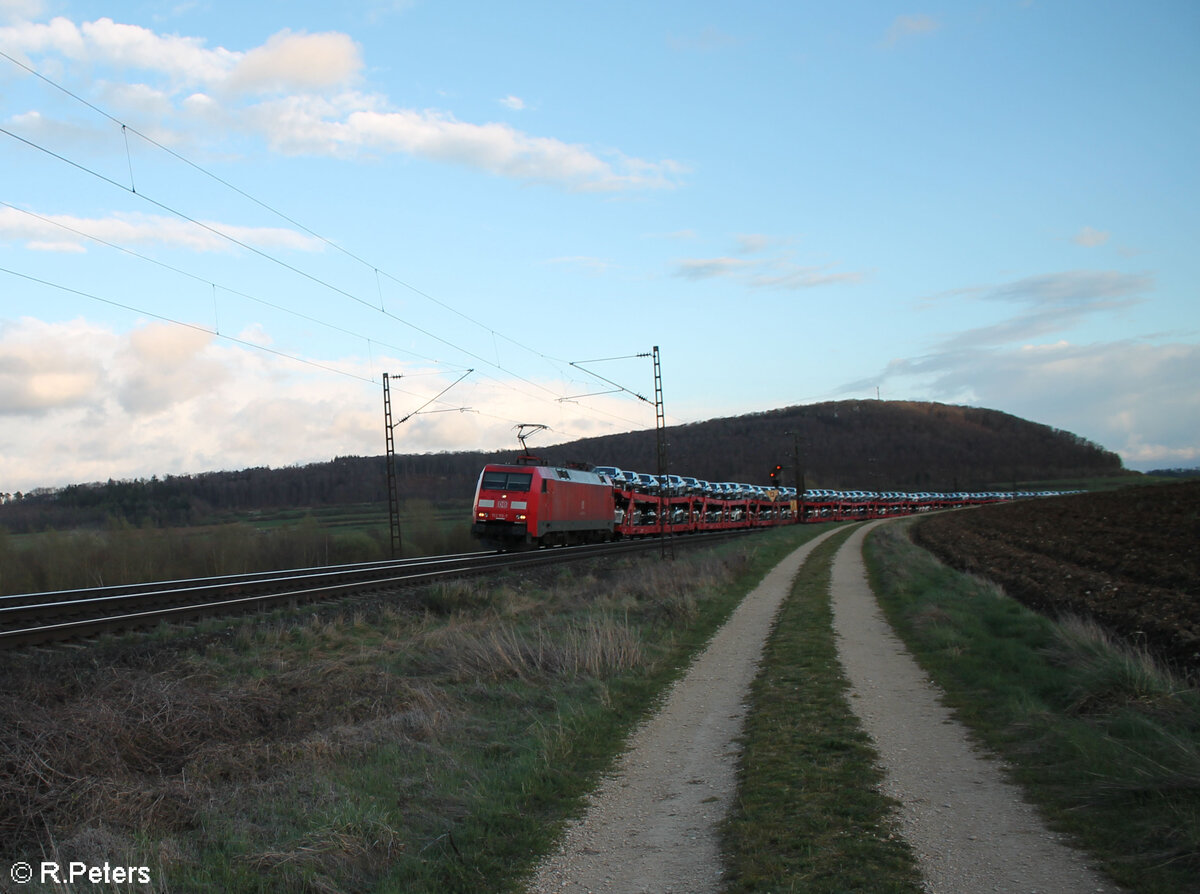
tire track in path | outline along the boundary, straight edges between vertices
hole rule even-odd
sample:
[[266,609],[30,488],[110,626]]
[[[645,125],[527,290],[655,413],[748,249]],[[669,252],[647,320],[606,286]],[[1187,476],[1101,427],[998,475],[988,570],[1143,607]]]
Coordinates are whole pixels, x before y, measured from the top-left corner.
[[[705,894],[721,890],[722,876],[718,830],[736,792],[737,743],[747,708],[747,696],[776,614],[804,560],[832,530],[787,556],[742,602],[687,673],[675,684],[661,710],[632,735],[628,749],[591,798],[585,816],[569,825],[556,852],[541,863],[528,886],[530,894]],[[883,619],[867,581],[861,553],[863,538],[873,523],[857,530],[838,551],[832,570],[832,599],[839,656],[852,687],[851,705],[872,738],[886,773],[885,792],[900,802],[899,824],[917,856],[927,890],[936,894],[1015,892],[1025,894],[1117,894],[1121,891],[1088,867],[1083,857],[1049,832],[994,762],[977,753],[963,729],[939,700],[939,694]]]
[[1045,892],[1049,894],[1089,894],[1121,890],[1089,867],[1083,855],[1062,843],[1062,837],[1048,830],[1016,786],[1006,781],[998,763],[977,750],[962,727],[940,700],[940,691],[931,683],[882,616],[868,582],[862,556],[863,538],[878,522],[859,528],[838,551],[832,570],[834,625],[839,655],[851,685],[851,705],[874,743],[886,772],[885,793],[900,802],[900,828],[916,854],[927,890],[939,894],[982,892]]
[[683,678],[673,686],[661,710],[636,730],[611,776],[606,777],[591,798],[584,818],[569,825],[557,852],[539,866],[529,888],[531,894],[606,892],[617,894],[702,894],[719,891],[722,877],[718,830],[736,792],[737,740],[742,730],[750,687],[775,617],[808,553],[835,531],[829,531],[790,554],[741,602]]

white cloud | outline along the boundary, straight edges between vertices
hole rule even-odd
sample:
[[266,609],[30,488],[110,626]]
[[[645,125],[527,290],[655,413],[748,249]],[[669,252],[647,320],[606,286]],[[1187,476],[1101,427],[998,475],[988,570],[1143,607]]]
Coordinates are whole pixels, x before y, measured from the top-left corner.
[[[123,71],[135,70],[165,75],[181,84],[215,87],[235,86],[240,65],[247,64],[250,68],[240,76],[254,89],[258,89],[272,62],[280,67],[278,74],[297,74],[294,55],[286,52],[289,32],[281,32],[268,40],[267,44],[247,54],[220,48],[208,49],[203,39],[158,34],[141,26],[118,23],[107,17],[79,25],[60,15],[45,24],[26,22],[0,29],[0,46],[9,52],[33,55],[56,54],[77,62],[110,66]],[[309,75],[302,75],[304,84],[310,82]]]
[[102,152],[106,144],[104,140],[97,135],[101,132],[95,127],[79,124],[71,121],[43,116],[40,112],[35,110],[11,116],[8,121],[9,129],[17,132],[25,138],[36,143],[52,142],[60,144],[89,145]]
[[236,338],[240,341],[253,345],[264,347],[268,347],[273,343],[273,339],[260,323],[253,323],[237,334]]
[[923,14],[916,15],[899,15],[894,19],[885,36],[884,41],[885,45],[892,46],[911,37],[935,32],[941,27],[939,22],[931,16]]
[[862,282],[863,274],[856,272],[835,272],[829,265],[804,267],[787,262],[777,262],[772,270],[752,276],[749,282],[755,287],[792,290],[814,288],[827,285]]
[[526,103],[520,98],[513,95],[509,95],[498,101],[502,105],[514,111],[521,111],[526,109]]
[[[26,318],[18,324],[0,324],[0,418],[37,417],[53,411],[82,406],[104,390],[106,379],[105,366],[96,357],[97,350],[112,350],[113,342],[109,333],[80,321],[53,325]],[[10,421],[0,427],[14,432],[18,427]]]
[[612,263],[601,258],[590,256],[568,256],[549,259],[544,263],[568,267],[592,276],[598,276],[605,273],[612,267]]
[[102,86],[105,103],[125,108],[136,109],[152,120],[165,118],[173,113],[172,97],[169,93],[141,83],[117,83]]
[[1154,289],[1154,276],[1147,273],[1129,274],[1116,271],[1084,271],[1054,273],[1029,277],[996,286],[959,289],[934,297],[934,301],[950,298],[979,300],[1024,305],[1025,309],[1018,315],[996,323],[960,332],[941,341],[936,350],[947,351],[1016,343],[1066,331],[1091,316],[1133,306],[1145,300],[1143,296]]
[[0,0],[0,21],[11,21],[16,22],[33,20],[43,13],[44,6],[41,0]]
[[40,24],[27,20],[22,20],[0,29],[0,48],[13,55],[53,52],[61,54],[73,59],[83,59],[85,55],[84,38],[79,28],[71,21],[62,17],[57,17],[46,24]]
[[756,262],[744,259],[725,257],[680,260],[676,265],[675,275],[691,280],[699,280],[732,275],[756,266]]
[[79,26],[82,39],[78,40],[71,36],[71,47],[81,48],[88,61],[109,64],[125,69],[140,69],[165,73],[192,83],[219,83],[227,78],[230,69],[240,55],[220,48],[208,50],[203,39],[158,34],[140,26],[118,23],[106,17]]
[[[89,66],[89,75],[102,81],[113,68],[116,81],[129,82],[131,71],[148,80],[157,77],[162,83],[128,83],[107,90],[119,114],[134,114],[158,128],[163,142],[175,141],[166,127],[203,123],[206,137],[239,129],[254,133],[278,152],[343,157],[397,153],[463,166],[522,181],[553,184],[577,191],[621,191],[674,187],[686,168],[671,160],[651,161],[520,131],[505,123],[465,123],[446,110],[395,109],[385,97],[354,89],[365,66],[359,46],[344,33],[305,34],[284,29],[246,52],[207,47],[203,39],[159,34],[140,26],[120,24],[108,18],[78,25],[61,16],[46,24],[23,23],[0,29],[0,49],[33,57],[54,57]],[[501,101],[511,109],[525,108],[524,100],[512,95]],[[30,118],[28,125],[51,126]]]
[[285,30],[271,36],[265,45],[250,50],[237,63],[229,76],[229,86],[236,91],[259,92],[281,90],[320,90],[343,86],[356,80],[363,66],[359,48],[348,35],[337,33],[307,34]]
[[164,245],[181,247],[198,252],[231,251],[237,247],[212,231],[218,231],[241,243],[261,248],[279,248],[301,251],[321,251],[325,245],[320,240],[285,228],[264,228],[244,227],[209,221],[203,222],[208,229],[179,218],[139,214],[115,214],[105,218],[81,218],[70,215],[40,215],[3,205],[0,209],[0,239],[25,242],[28,248],[46,251],[83,252],[96,240],[128,247],[135,245]]
[[777,237],[761,234],[741,234],[736,237],[738,255],[759,255],[771,249],[785,248],[776,254],[760,257],[720,257],[684,259],[675,263],[674,275],[693,281],[722,277],[732,277],[750,287],[757,288],[797,290],[835,284],[861,281],[862,274],[855,272],[838,272],[835,265],[801,265],[794,262],[795,252],[786,248],[793,240],[789,237]]
[[970,403],[1002,410],[1085,436],[1121,454],[1125,461],[1139,466],[1192,464],[1200,455],[1200,393],[1193,384],[1200,379],[1200,345],[1136,340],[1080,345],[1061,340],[1051,344],[1031,344],[1002,348],[943,351],[919,357],[892,360],[878,376],[844,384],[838,393],[862,393],[888,382],[890,393],[903,392],[918,398]]
[[[339,376],[181,326],[152,322],[125,333],[81,320],[54,324],[27,318],[0,323],[0,490],[7,492],[79,482],[320,461],[339,455],[379,455],[384,451],[379,384],[359,380],[382,368],[411,374],[392,382],[393,405],[400,414],[414,411],[458,377],[461,371],[446,373],[376,354],[373,365],[362,357],[312,358],[351,375]],[[413,416],[398,432],[401,453],[516,446],[512,428],[516,420],[538,418],[552,425],[543,444],[617,430],[618,420],[640,412],[625,399],[603,396],[569,404],[530,395],[529,383],[513,384],[472,375],[429,409],[473,408],[470,412],[440,412]],[[251,326],[238,337],[256,344],[270,342],[262,327]],[[566,393],[562,382],[544,382],[555,393]]]
[[933,297],[933,302],[949,299],[1019,305],[1022,312],[996,323],[963,331],[938,341],[928,354],[892,360],[878,375],[844,384],[836,393],[863,393],[889,381],[891,394],[907,388],[913,397],[975,404],[1003,410],[1083,435],[1119,452],[1127,462],[1143,464],[1154,457],[1175,457],[1180,463],[1200,454],[1200,394],[1193,385],[1200,379],[1200,345],[1167,341],[1154,337],[1090,344],[1073,344],[1061,335],[1093,316],[1133,306],[1155,287],[1154,277],[1148,273],[1078,270],[1027,277],[998,285],[966,287]]
[[739,247],[739,252],[746,254],[755,254],[760,253],[773,246],[776,242],[774,238],[763,234],[741,234],[736,237]]
[[31,55],[56,54],[75,62],[115,66],[121,68],[156,72],[191,83],[221,83],[241,55],[220,48],[213,50],[206,49],[202,39],[160,35],[143,27],[117,23],[108,17],[78,25],[66,18],[59,16],[44,24],[25,21],[0,29],[0,46],[10,53]]
[[1131,299],[1153,289],[1154,277],[1148,273],[1131,274],[1114,271],[1099,271],[1083,270],[1039,275],[1025,278],[993,288],[984,296],[990,300],[1013,301],[1042,306],[1076,306]]
[[121,349],[113,358],[111,370],[115,385],[114,396],[123,410],[133,417],[151,415],[219,388],[226,380],[229,373],[214,353],[205,350],[213,343],[214,335],[201,330],[163,323],[152,323],[129,333]]
[[1089,226],[1085,226],[1073,237],[1072,241],[1079,245],[1086,247],[1094,247],[1102,245],[1108,242],[1111,234],[1106,231],[1100,231]]
[[267,136],[278,151],[294,154],[356,155],[362,153],[399,152],[436,161],[471,167],[497,175],[530,182],[555,183],[581,192],[672,187],[684,168],[671,161],[651,163],[612,152],[603,158],[584,146],[526,134],[505,123],[471,124],[442,111],[384,110],[372,101],[350,96],[327,99],[297,96],[259,105],[248,112],[256,130]]

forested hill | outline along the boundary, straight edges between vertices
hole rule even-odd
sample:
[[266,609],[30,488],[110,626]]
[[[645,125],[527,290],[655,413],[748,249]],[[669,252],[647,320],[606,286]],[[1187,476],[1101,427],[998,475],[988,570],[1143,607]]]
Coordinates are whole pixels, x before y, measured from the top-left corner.
[[[932,403],[876,400],[831,402],[708,421],[668,428],[668,458],[671,471],[708,480],[763,482],[776,463],[784,466],[785,483],[792,484],[797,453],[807,487],[912,490],[960,490],[1010,486],[1015,481],[1123,474],[1120,457],[1081,437],[994,410]],[[646,471],[656,470],[655,433],[651,431],[581,440],[553,451],[555,456],[580,456],[587,461]]]
[[[784,483],[794,483],[797,453],[807,487],[879,489],[957,490],[1006,487],[1017,481],[1123,474],[1118,456],[1078,436],[993,410],[929,403],[882,401],[842,401],[788,408],[667,428],[670,471],[709,480],[764,483],[775,464],[784,466]],[[116,517],[137,524],[183,524],[209,518],[222,511],[386,501],[384,459],[377,457],[340,457],[328,462],[274,469],[265,468],[81,485],[24,495],[0,505],[0,524],[14,531],[97,523]],[[518,449],[498,453],[463,452],[398,456],[402,498],[460,499],[470,497],[483,463],[512,460]],[[656,468],[656,434],[650,430],[588,439],[532,451],[553,463],[580,462],[653,472]]]

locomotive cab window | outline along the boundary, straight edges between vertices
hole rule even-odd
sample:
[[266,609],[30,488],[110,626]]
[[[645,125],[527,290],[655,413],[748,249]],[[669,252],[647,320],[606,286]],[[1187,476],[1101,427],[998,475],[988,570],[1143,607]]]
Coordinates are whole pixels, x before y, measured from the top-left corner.
[[484,472],[480,490],[492,490],[516,492],[529,492],[533,473],[506,472],[493,470]]

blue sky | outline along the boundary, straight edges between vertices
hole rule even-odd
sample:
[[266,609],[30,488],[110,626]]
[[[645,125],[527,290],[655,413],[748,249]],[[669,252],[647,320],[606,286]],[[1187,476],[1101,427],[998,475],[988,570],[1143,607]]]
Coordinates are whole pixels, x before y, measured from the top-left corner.
[[[685,422],[823,400],[865,398],[935,400],[996,408],[1092,438],[1137,468],[1200,465],[1200,225],[1200,6],[1192,2],[760,3],[184,3],[178,5],[0,0],[0,430],[0,492],[91,480],[294,463],[383,451],[380,374],[392,373],[397,417],[448,391],[397,429],[399,451],[513,447],[516,422],[548,424],[540,443],[653,426],[651,361],[638,355],[660,346],[668,421]],[[611,395],[591,371],[628,389]]]

